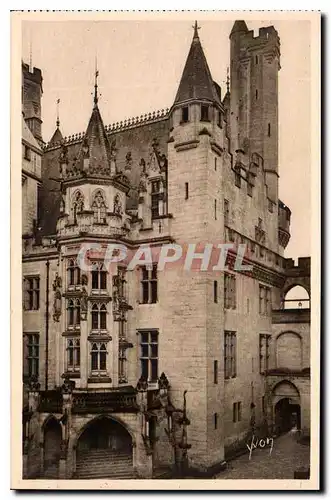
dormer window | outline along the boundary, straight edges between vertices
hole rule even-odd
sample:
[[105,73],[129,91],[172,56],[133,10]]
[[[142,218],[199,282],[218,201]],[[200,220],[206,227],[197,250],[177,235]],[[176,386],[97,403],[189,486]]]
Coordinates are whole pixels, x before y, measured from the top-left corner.
[[182,109],[182,117],[181,122],[183,123],[187,123],[189,120],[189,110],[188,106],[184,106]]
[[209,116],[209,106],[205,105],[201,105],[201,121],[210,121]]

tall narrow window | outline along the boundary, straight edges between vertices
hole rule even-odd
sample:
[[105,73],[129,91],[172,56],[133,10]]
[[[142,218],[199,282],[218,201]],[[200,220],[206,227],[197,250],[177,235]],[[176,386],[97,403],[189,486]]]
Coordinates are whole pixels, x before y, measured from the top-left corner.
[[236,309],[236,276],[232,274],[225,273],[224,276],[224,307],[227,309]]
[[263,374],[269,369],[270,346],[271,340],[271,335],[269,334],[260,334],[259,337],[259,349],[260,373]]
[[70,372],[79,372],[80,370],[80,340],[78,339],[68,339],[67,342],[67,371]]
[[78,328],[80,325],[80,300],[78,299],[70,299],[68,302],[67,310],[68,318],[68,326],[71,327]]
[[93,375],[102,375],[106,373],[107,369],[107,351],[106,344],[97,342],[92,344],[91,349],[91,370]]
[[237,402],[233,403],[233,422],[235,423],[241,421],[242,415],[242,409],[241,402]]
[[214,429],[216,430],[218,427],[218,414],[216,413],[214,413]]
[[203,105],[201,105],[201,121],[208,121],[210,120],[209,115],[209,106]]
[[229,224],[229,201],[225,199],[224,200],[224,224],[227,225]]
[[269,122],[268,124],[268,137],[272,136],[271,135],[271,126]]
[[218,283],[215,279],[214,284],[214,303],[217,303],[218,301]]
[[74,285],[79,285],[80,283],[80,268],[77,264],[75,260],[71,259],[68,263],[68,269],[67,267],[68,275],[68,284],[69,286]]
[[215,198],[214,203],[214,219],[217,220],[217,201]]
[[28,161],[31,161],[31,149],[27,146],[25,144],[24,149],[24,159]]
[[38,310],[40,305],[40,277],[28,277],[24,279],[24,286],[25,290],[24,295],[24,310]]
[[214,384],[218,384],[218,361],[216,360],[214,360]]
[[92,326],[92,330],[106,330],[107,328],[107,308],[105,304],[93,304],[91,314]]
[[157,269],[157,264],[154,264],[151,270],[147,269],[145,266],[141,268],[141,300],[143,304],[150,303],[156,303],[158,299],[158,292]]
[[102,190],[98,190],[94,195],[92,204],[93,218],[94,223],[101,224],[105,224],[106,222],[106,215],[107,209],[106,204]]
[[185,199],[186,201],[189,197],[189,185],[187,181],[185,184]]
[[217,157],[215,157],[214,160],[214,168],[216,172],[217,170]]
[[256,89],[255,94],[256,101],[258,98],[258,89]]
[[28,371],[28,376],[38,378],[39,374],[39,334],[32,333],[34,334],[27,334],[27,351]]
[[255,58],[255,63],[257,66],[258,62],[258,55],[256,55]]
[[157,180],[151,182],[151,205],[152,219],[157,217],[162,214],[160,214],[159,200],[160,200],[162,195],[161,188],[161,181]]
[[93,291],[94,290],[106,290],[107,288],[107,272],[104,268],[103,264],[99,262],[100,263],[94,263],[94,270],[91,272],[92,276],[92,293]]
[[225,379],[234,378],[236,377],[236,360],[237,356],[236,341],[236,332],[228,331],[224,331],[224,372]]
[[157,381],[158,375],[158,333],[156,330],[140,332],[141,339],[140,344],[141,353],[140,354],[141,370],[141,374],[142,378],[148,381],[153,382]]
[[184,123],[188,122],[189,120],[189,110],[188,106],[186,106],[182,108],[182,117],[181,122]]

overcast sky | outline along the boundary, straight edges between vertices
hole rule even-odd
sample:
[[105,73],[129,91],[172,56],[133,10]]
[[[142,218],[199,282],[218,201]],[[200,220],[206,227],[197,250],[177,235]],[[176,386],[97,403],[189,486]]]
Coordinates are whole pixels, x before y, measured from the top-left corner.
[[[100,108],[105,125],[121,120],[171,106],[174,98],[193,35],[192,20],[180,21],[127,21],[23,22],[23,60],[29,63],[31,40],[33,65],[40,68],[43,74],[43,87],[42,112],[44,141],[48,141],[55,130],[56,116],[56,100],[60,98],[60,123],[63,136],[85,131],[92,107],[95,60],[97,54],[99,74]],[[256,30],[262,26],[274,25],[279,34],[281,42],[281,69],[279,73],[279,149],[280,199],[292,209],[291,232],[292,236],[285,255],[295,257],[310,255],[310,79],[310,21],[289,20],[275,21],[247,21],[248,28]],[[225,91],[226,70],[229,63],[229,36],[233,21],[204,21],[200,23],[199,34],[213,78],[221,85],[223,96]]]

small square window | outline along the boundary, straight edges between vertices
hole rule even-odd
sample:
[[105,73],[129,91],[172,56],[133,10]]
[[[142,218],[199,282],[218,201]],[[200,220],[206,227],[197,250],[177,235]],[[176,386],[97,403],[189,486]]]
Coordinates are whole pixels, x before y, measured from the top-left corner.
[[209,106],[203,105],[201,105],[201,121],[209,121]]

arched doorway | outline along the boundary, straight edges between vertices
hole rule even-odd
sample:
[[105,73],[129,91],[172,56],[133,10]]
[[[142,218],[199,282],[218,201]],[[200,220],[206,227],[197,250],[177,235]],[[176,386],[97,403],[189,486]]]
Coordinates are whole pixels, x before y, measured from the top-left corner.
[[300,430],[301,426],[301,419],[300,396],[299,392],[295,385],[288,381],[282,381],[274,387],[273,391],[274,409],[274,415],[275,429],[277,434],[281,434],[287,432],[295,427]]
[[132,442],[131,436],[124,426],[118,422],[108,417],[101,417],[93,420],[88,424],[81,434],[77,442],[76,453],[76,468],[75,477],[83,479],[94,478],[128,478],[133,477]]
[[62,430],[59,422],[52,416],[44,425],[44,450],[43,473],[43,478],[55,479],[59,477],[59,464],[61,453]]

